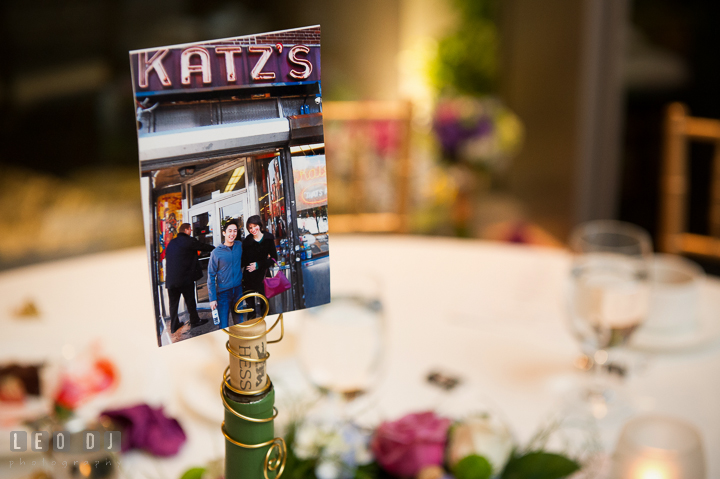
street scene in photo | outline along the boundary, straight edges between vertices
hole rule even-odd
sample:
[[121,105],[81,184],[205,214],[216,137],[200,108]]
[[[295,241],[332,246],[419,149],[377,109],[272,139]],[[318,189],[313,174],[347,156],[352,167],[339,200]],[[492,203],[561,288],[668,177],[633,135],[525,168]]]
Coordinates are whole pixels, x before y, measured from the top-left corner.
[[144,223],[158,344],[162,346],[231,326],[264,314],[265,304],[258,298],[250,298],[243,306],[252,312],[235,314],[233,305],[244,295],[254,291],[269,297],[269,315],[322,305],[330,301],[327,185],[320,74],[320,26],[309,27],[188,44],[145,49],[130,52],[137,125]]

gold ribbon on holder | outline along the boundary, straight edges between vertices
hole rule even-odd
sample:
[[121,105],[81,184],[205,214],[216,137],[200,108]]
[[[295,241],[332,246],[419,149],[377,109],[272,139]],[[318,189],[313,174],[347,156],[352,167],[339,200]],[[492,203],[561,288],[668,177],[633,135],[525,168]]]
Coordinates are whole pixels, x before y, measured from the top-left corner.
[[[269,303],[266,297],[260,293],[252,292],[241,297],[236,303],[234,310],[237,314],[253,312],[253,310],[249,308],[240,310],[239,307],[241,303],[250,297],[259,297],[265,304],[265,311],[261,317],[235,325],[235,327],[243,328],[247,328],[266,318],[269,312]],[[279,338],[271,341],[267,341],[267,344],[271,344],[276,343],[282,340],[284,336],[284,328],[283,313],[280,313],[277,320],[275,322],[264,334],[253,336],[241,336],[232,333],[226,329],[224,329],[225,333],[232,337],[239,339],[248,340],[258,339],[268,334],[280,323],[281,327],[281,334]]]
[[[246,445],[235,440],[230,437],[225,430],[223,421],[222,428],[223,434],[228,441],[237,446],[249,449],[255,449],[271,445],[264,458],[263,471],[265,479],[269,479],[268,472],[278,471],[274,479],[279,479],[283,472],[286,464],[287,456],[287,448],[284,439],[278,437],[260,444],[252,445]],[[277,451],[277,457],[271,458],[273,451]]]
[[[271,440],[258,444],[244,444],[230,437],[225,429],[224,421],[221,427],[223,434],[228,441],[234,445],[248,449],[255,449],[270,446],[264,458],[263,471],[265,479],[270,479],[267,473],[277,471],[274,479],[279,479],[283,472],[286,464],[287,456],[286,444],[283,438],[277,437]],[[270,418],[259,419],[246,416],[232,409],[225,398],[223,386],[238,394],[245,395],[256,395],[267,391],[273,384],[268,374],[266,384],[263,388],[251,391],[239,390],[231,384],[229,374],[230,365],[223,372],[223,381],[220,388],[221,396],[225,409],[242,420],[255,423],[264,423],[273,421],[278,415],[278,410],[273,405],[273,413]],[[269,303],[266,297],[259,293],[252,292],[245,295],[238,300],[234,308],[236,313],[248,313],[254,311],[250,309],[238,309],[241,303],[250,297],[259,297],[265,304],[265,310],[261,317],[232,326],[236,329],[244,329],[255,325],[266,318],[269,312]],[[233,338],[248,341],[263,338],[279,324],[281,328],[279,339],[264,342],[268,344],[277,343],[284,338],[284,323],[282,312],[279,317],[271,327],[261,334],[249,336],[234,333],[224,329],[225,333]],[[226,343],[226,349],[231,355],[241,360],[250,363],[266,362],[270,355],[268,351],[263,358],[254,358],[242,355],[233,350],[228,339]]]

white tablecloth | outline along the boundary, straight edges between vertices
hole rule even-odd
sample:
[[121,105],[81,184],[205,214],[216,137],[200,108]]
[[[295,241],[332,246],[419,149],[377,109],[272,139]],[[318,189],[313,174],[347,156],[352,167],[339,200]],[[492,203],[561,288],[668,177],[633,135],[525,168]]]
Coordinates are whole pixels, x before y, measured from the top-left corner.
[[[392,417],[430,405],[433,391],[425,382],[427,371],[438,368],[457,375],[501,411],[520,440],[525,440],[579,383],[580,373],[572,367],[579,350],[566,325],[563,293],[569,263],[566,251],[457,239],[392,236],[333,236],[330,250],[331,272],[348,276],[359,270],[376,276],[382,286],[387,321],[385,373],[380,389],[382,417]],[[178,417],[188,434],[188,441],[178,456],[170,459],[155,459],[140,453],[125,455],[124,466],[129,472],[149,473],[152,477],[178,477],[183,470],[224,454],[223,438],[217,424],[194,412],[182,398],[183,385],[203,371],[203,367],[226,356],[222,331],[162,348],[157,348],[145,250],[140,248],[81,257],[1,273],[0,281],[0,360],[59,362],[97,341],[105,354],[117,361],[122,379],[117,389],[92,403],[92,408],[118,407],[140,402],[164,406],[169,414]],[[720,346],[715,342],[696,350],[651,356],[646,369],[628,382],[628,390],[640,410],[672,415],[689,421],[701,430],[708,462],[708,477],[720,477],[720,395]],[[292,363],[293,313],[286,315],[290,340],[269,360],[269,372]],[[41,313],[40,319],[16,319],[12,313],[28,299],[33,299]],[[217,410],[220,377],[212,371],[207,401]],[[702,291],[703,297],[720,296],[720,282],[711,278]],[[609,449],[614,438],[608,437]]]

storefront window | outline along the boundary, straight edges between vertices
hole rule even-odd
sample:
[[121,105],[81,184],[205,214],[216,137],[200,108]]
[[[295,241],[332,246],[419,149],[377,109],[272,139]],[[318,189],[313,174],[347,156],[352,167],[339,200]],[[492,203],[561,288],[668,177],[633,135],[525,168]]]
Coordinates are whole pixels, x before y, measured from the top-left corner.
[[292,160],[298,228],[308,258],[328,254],[327,181],[325,155],[312,155],[310,156],[294,156]]
[[165,269],[162,260],[164,260],[167,246],[177,235],[179,226],[183,223],[182,204],[182,195],[180,191],[173,191],[177,188],[169,188],[167,193],[158,196],[156,205],[157,211],[158,251],[161,262],[159,269],[159,281],[165,282]]
[[287,239],[287,227],[285,223],[285,200],[283,190],[283,180],[280,171],[279,157],[272,157],[270,158],[261,158],[257,159],[256,178],[257,192],[259,201],[260,215],[268,230],[275,236],[276,240]]
[[223,173],[219,175],[191,186],[191,205],[194,206],[203,202],[208,201],[217,196],[246,188],[245,166],[241,165],[236,168]]
[[255,181],[259,205],[259,214],[269,232],[275,237],[279,263],[281,267],[287,268],[291,251],[288,240],[288,230],[286,222],[286,209],[283,191],[283,178],[281,173],[279,156],[274,155],[266,158],[256,158],[254,165]]

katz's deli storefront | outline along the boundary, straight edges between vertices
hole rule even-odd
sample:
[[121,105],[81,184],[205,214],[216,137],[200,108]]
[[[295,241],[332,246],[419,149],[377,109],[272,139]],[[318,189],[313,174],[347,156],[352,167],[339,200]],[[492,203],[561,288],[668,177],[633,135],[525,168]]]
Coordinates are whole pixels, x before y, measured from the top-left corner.
[[[275,236],[280,267],[293,284],[292,288],[271,300],[271,314],[324,304],[329,301],[329,256],[327,234],[327,191],[323,133],[320,71],[320,28],[313,27],[203,43],[131,52],[144,206],[152,277],[157,294],[156,307],[158,322],[168,317],[164,254],[166,246],[176,235],[180,223],[191,223],[193,236],[203,242],[217,246],[223,241],[221,231],[224,224],[233,219],[241,223],[240,240],[248,234],[245,224],[249,216],[260,215],[269,231]],[[196,300],[200,312],[209,308],[206,280],[209,253],[199,257],[204,277],[196,283]]]
[[253,86],[271,83],[277,84],[292,83],[318,83],[320,79],[319,63],[320,57],[320,45],[292,45],[288,46],[278,43],[271,45],[245,44],[244,38],[215,42],[211,45],[197,45],[184,48],[169,48],[150,51],[142,51],[132,55],[136,57],[136,98],[142,98],[162,91],[166,94],[172,92],[187,92],[190,88],[197,92],[206,89],[231,89],[237,86]]

